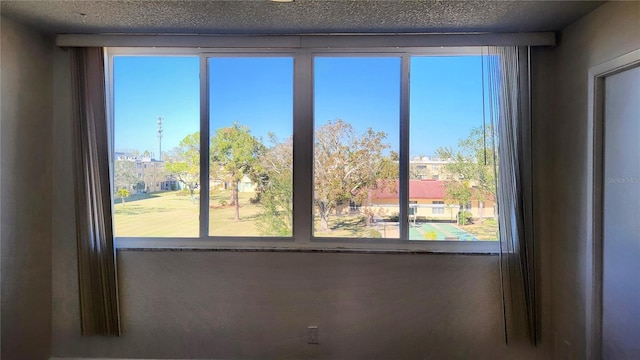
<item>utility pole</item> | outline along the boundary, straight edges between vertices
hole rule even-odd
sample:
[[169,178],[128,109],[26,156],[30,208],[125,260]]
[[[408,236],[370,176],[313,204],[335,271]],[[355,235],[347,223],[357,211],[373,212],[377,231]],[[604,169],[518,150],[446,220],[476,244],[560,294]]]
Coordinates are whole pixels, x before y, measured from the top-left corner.
[[160,116],[159,115],[157,122],[157,134],[159,141],[159,160],[162,161],[162,135],[163,131],[162,126],[164,121],[164,117]]

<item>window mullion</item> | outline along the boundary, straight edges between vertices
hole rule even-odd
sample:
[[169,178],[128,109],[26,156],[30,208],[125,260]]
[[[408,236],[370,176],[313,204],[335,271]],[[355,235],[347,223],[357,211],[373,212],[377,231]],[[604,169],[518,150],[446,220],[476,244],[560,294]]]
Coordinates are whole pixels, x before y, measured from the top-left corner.
[[210,144],[209,113],[209,88],[208,83],[209,79],[208,62],[206,55],[201,55],[200,60],[200,150],[200,199],[199,234],[200,238],[208,237],[209,219],[209,151]]
[[313,114],[312,91],[313,87],[312,74],[312,55],[306,51],[302,51],[295,54],[294,67],[294,113],[293,136],[293,207],[294,211],[293,218],[293,233],[296,243],[307,243],[311,241],[313,225],[313,138]]
[[404,54],[402,58],[400,102],[400,122],[399,175],[399,221],[400,239],[405,240],[409,240],[409,221],[408,219],[409,209],[409,148],[410,128],[409,123],[410,115],[409,111],[410,107],[409,88],[410,90],[409,81],[410,57],[408,54]]

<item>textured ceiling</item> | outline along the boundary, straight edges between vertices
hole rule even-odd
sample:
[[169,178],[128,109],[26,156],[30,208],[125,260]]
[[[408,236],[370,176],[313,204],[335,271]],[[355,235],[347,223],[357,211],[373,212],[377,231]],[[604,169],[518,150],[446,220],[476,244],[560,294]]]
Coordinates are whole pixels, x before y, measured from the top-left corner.
[[243,34],[368,33],[505,32],[557,31],[599,6],[603,2],[583,1],[451,1],[313,0],[297,0],[292,3],[277,3],[266,0],[245,0],[223,1],[208,0],[192,1],[119,1],[2,1],[0,9],[2,15],[32,25],[48,33],[173,33]]

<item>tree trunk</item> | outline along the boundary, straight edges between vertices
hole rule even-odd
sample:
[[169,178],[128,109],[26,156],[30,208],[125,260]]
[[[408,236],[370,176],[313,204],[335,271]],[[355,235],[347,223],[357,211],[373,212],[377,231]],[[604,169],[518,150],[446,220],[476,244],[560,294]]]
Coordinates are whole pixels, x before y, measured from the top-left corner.
[[237,184],[235,184],[236,186],[234,187],[233,185],[231,186],[232,190],[231,192],[229,205],[231,206],[235,206],[236,204],[236,198],[234,194],[234,192],[237,192]]
[[232,188],[232,196],[233,200],[232,201],[235,207],[235,221],[239,221],[240,220],[239,213],[239,207],[238,190],[237,186],[236,186]]
[[193,187],[189,186],[190,196],[192,203],[195,203],[194,191]]
[[328,221],[329,215],[329,209],[327,205],[320,201],[319,205],[320,225],[320,229],[318,230],[325,232],[329,231]]

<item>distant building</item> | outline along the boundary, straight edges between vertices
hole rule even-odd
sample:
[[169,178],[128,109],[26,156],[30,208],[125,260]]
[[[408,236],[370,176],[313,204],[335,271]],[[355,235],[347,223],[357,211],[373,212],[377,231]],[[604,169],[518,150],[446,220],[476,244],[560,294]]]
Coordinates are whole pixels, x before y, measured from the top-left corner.
[[[165,172],[163,161],[154,159],[150,156],[145,156],[141,157],[134,153],[120,152],[114,152],[116,187],[128,186],[135,193],[151,193],[161,191],[178,190],[180,187],[179,181],[173,176]],[[127,172],[125,174],[117,172]]]
[[413,157],[409,163],[410,178],[417,180],[453,180],[453,175],[446,170],[446,165],[452,163],[452,160],[444,160],[436,157],[426,156],[421,156],[417,157]]
[[[447,181],[439,180],[409,180],[409,201],[410,207],[409,216],[421,219],[444,220],[454,221],[460,208],[459,204],[446,204],[446,187]],[[369,194],[369,206],[382,209],[387,208],[391,211],[397,212],[399,193],[397,181],[390,184],[380,186],[374,190]],[[494,213],[495,201],[493,198],[482,202],[473,200],[465,206],[467,211],[471,211],[473,218],[481,218],[492,217]]]

